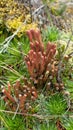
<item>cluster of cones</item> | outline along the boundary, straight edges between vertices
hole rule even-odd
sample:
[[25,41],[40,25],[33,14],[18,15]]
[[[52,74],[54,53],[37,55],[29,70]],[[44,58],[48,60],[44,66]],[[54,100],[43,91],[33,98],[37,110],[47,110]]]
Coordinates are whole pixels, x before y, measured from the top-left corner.
[[3,86],[2,91],[4,96],[4,100],[6,103],[8,107],[8,109],[15,111],[18,105],[19,105],[19,109],[21,112],[28,111],[29,107],[30,109],[31,107],[30,101],[35,100],[38,96],[37,90],[44,88],[45,84],[48,91],[53,86],[54,89],[59,90],[63,89],[64,87],[62,83],[54,83],[51,81],[55,78],[56,78],[58,70],[58,63],[55,58],[56,50],[56,45],[49,42],[47,44],[45,48],[44,45],[42,41],[41,35],[39,30],[28,30],[27,33],[28,36],[30,41],[30,50],[24,60],[25,60],[29,74],[30,74],[30,83],[27,78],[23,78],[23,82],[22,85],[20,81],[15,81],[17,82],[13,85],[10,85],[10,83],[8,83],[8,90],[4,87]]
[[11,85],[8,81],[8,89],[7,89],[2,86],[2,91],[4,96],[3,97],[4,101],[6,102],[6,106],[8,110],[16,111],[16,110],[19,105],[18,111],[25,112],[29,110],[30,108],[31,110],[31,101],[34,101],[37,97],[38,95],[36,90],[34,86],[32,86],[30,82],[28,82],[26,78],[23,78],[23,86],[20,81],[15,81],[17,82],[13,85]]

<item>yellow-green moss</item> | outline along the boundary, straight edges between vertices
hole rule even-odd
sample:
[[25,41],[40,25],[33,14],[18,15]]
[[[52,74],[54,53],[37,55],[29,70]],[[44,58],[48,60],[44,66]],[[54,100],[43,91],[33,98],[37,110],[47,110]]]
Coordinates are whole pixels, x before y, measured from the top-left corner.
[[7,30],[11,31],[13,33],[17,30],[19,26],[21,26],[23,22],[27,19],[28,19],[27,22],[28,23],[24,25],[20,30],[18,34],[18,36],[22,36],[20,35],[24,34],[25,31],[31,28],[36,28],[37,26],[37,24],[35,23],[31,23],[30,12],[29,13],[29,8],[26,8],[23,4],[19,3],[16,1],[16,2],[13,0],[3,0],[1,1],[0,2],[0,24],[4,24],[5,25]]

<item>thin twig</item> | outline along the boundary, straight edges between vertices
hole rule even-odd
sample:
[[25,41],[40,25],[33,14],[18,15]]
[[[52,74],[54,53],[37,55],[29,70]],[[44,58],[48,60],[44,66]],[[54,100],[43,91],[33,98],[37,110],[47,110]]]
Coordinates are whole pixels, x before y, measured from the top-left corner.
[[67,45],[64,51],[61,56],[60,61],[58,65],[58,73],[57,80],[60,84],[61,80],[61,76],[62,66],[63,59],[66,52],[68,48],[73,35],[73,30],[72,33],[67,43]]
[[62,115],[49,115],[49,114],[45,116],[36,114],[32,114],[24,113],[17,112],[17,113],[12,111],[2,110],[0,110],[0,112],[2,112],[10,114],[14,114],[18,115],[27,116],[35,117],[39,119],[43,119],[43,120],[47,118],[47,119],[51,119],[61,117],[68,116],[73,118],[73,117],[72,113],[71,115],[66,114]]
[[67,55],[69,56],[73,56],[73,52],[72,52]]
[[19,103],[18,105],[13,117],[12,118],[13,121],[14,119],[17,114],[19,107]]
[[30,10],[31,20],[32,23],[32,13],[31,4],[31,0],[29,0],[29,6]]

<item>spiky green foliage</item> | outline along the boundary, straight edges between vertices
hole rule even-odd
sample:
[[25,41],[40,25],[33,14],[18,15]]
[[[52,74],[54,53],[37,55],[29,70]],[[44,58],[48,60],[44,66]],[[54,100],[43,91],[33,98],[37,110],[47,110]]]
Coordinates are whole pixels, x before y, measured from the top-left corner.
[[67,130],[73,130],[73,117],[69,118],[70,119],[65,118],[65,119],[63,123],[63,124],[66,129]]
[[49,40],[50,41],[52,42],[58,40],[60,37],[60,33],[58,29],[54,26],[50,26],[52,27],[48,26],[47,29],[42,31],[43,39],[43,40],[46,44]]
[[14,118],[13,119],[14,115],[10,115],[5,113],[1,113],[0,111],[0,118],[3,122],[3,125],[1,126],[5,126],[5,129],[10,130],[18,130],[16,129],[20,130],[24,130],[25,128],[24,118],[22,116],[18,115]]
[[48,103],[47,104],[47,108],[51,114],[56,115],[60,115],[64,114],[67,108],[67,104],[63,96],[62,95],[57,93],[57,94],[54,95],[50,98]]
[[62,94],[57,94],[59,93],[55,94],[46,98],[45,96],[41,94],[38,99],[38,101],[37,99],[38,104],[36,108],[37,108],[37,112],[38,114],[42,114],[43,116],[47,116],[43,118],[45,119],[46,118],[50,119],[48,118],[52,118],[55,117],[53,118],[61,116],[66,112],[67,106],[67,102],[63,96]]
[[[25,65],[24,58],[24,57],[27,53],[29,49],[29,43],[27,38],[25,37],[21,37],[21,38],[20,40],[16,38],[13,39],[13,40],[5,51],[2,52],[4,53],[0,53],[0,69],[1,67],[0,72],[1,85],[3,81],[4,83],[9,80],[9,81],[14,82],[18,79],[22,77],[22,75],[28,75],[26,74],[27,72]],[[3,47],[2,45],[1,47]]]

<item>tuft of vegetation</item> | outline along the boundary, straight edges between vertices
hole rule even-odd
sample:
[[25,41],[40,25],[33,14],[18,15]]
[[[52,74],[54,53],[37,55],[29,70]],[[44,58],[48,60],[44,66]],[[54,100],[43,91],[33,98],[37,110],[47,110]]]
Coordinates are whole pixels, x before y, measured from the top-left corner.
[[63,115],[65,112],[67,108],[67,103],[63,96],[63,95],[56,93],[58,94],[53,95],[50,99],[49,97],[49,102],[45,105],[47,105],[47,108],[50,114],[51,113],[53,115]]
[[49,25],[45,31],[43,29],[42,32],[43,41],[46,43],[49,41],[54,42],[58,40],[59,40],[60,36],[60,32],[55,26],[51,26],[51,28]]

